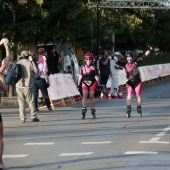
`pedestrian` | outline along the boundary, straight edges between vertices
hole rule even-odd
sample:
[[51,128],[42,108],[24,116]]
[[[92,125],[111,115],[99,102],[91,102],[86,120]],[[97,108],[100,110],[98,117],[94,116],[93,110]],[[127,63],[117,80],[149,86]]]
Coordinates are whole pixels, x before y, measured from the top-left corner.
[[[1,65],[0,70],[0,74],[2,75],[4,71],[7,67],[9,65],[10,57],[9,42],[10,41],[6,38],[4,38],[0,41],[0,45],[4,45],[6,53],[6,58],[3,64]],[[5,168],[3,162],[3,161],[2,157],[4,148],[3,137],[3,122],[1,114],[0,115],[0,170],[6,169]],[[1,84],[3,85],[2,81]],[[1,86],[0,89],[2,90]]]
[[109,54],[108,50],[104,49],[106,50],[103,50],[102,55],[99,61],[100,77],[101,78],[100,83],[102,85],[104,85],[105,89],[105,93],[106,91],[106,85],[109,78],[109,75],[110,77],[112,73],[111,72],[110,67],[110,63]]
[[38,63],[38,56],[37,54],[33,54],[32,56],[32,60],[34,63],[38,71],[38,72],[35,76],[34,96],[35,95],[34,101],[35,107],[37,112],[38,110],[39,112],[37,99],[38,97],[38,91],[40,90],[42,94],[45,101],[46,105],[48,109],[48,111],[52,111],[50,101],[48,94],[47,88],[49,87],[49,78],[47,73],[46,70],[45,66],[41,63]]
[[60,54],[60,56],[56,51],[54,47],[48,54],[47,60],[48,70],[48,74],[51,75],[49,74],[54,74],[59,73],[59,68],[58,63],[62,61],[63,61],[64,57],[64,54],[62,50]]
[[85,59],[85,64],[81,66],[80,71],[79,77],[78,80],[78,88],[81,84],[82,88],[82,94],[83,92],[82,101],[82,107],[83,105],[82,112],[82,119],[85,119],[85,117],[87,110],[87,106],[86,108],[87,102],[88,93],[89,91],[89,95],[91,107],[91,114],[93,115],[93,119],[97,118],[96,117],[96,114],[94,98],[94,94],[97,87],[98,85],[99,87],[99,79],[97,74],[96,73],[94,66],[92,65],[94,57],[93,54],[89,53],[86,53],[84,57]]
[[114,97],[118,95],[119,95],[119,83],[118,70],[122,70],[123,68],[123,67],[116,64],[117,60],[118,62],[118,57],[120,56],[120,52],[115,52],[115,53],[111,55],[113,56],[110,56],[110,69],[112,74],[111,79],[111,93]]
[[[48,72],[48,68],[46,54],[47,54],[45,50],[43,49],[45,48],[38,48],[38,62],[41,63],[45,66],[46,70],[46,72]],[[40,100],[39,104],[40,106],[44,106],[44,104],[42,94],[40,90],[39,93],[39,100]],[[31,57],[32,59],[32,56]]]
[[118,59],[117,64],[124,67],[127,76],[126,89],[127,96],[126,101],[127,105],[127,109],[126,114],[127,112],[127,117],[130,118],[131,109],[131,105],[132,95],[135,94],[137,101],[137,111],[140,117],[142,117],[141,97],[140,94],[141,96],[142,87],[142,83],[139,70],[138,67],[138,63],[143,60],[143,58],[149,55],[150,51],[148,50],[145,54],[145,55],[135,60],[133,60],[133,52],[131,51],[126,52],[125,56],[127,57],[127,62],[123,62],[119,60]]
[[45,51],[44,48],[38,48],[38,62],[43,64],[46,68],[46,69],[48,73],[48,70],[47,59],[45,55]]
[[29,57],[31,54],[27,51],[22,51],[21,54],[20,58],[17,63],[21,65],[21,77],[16,84],[16,92],[17,92],[19,108],[20,118],[23,124],[24,123],[25,123],[27,118],[26,114],[25,105],[25,101],[27,101],[30,110],[31,120],[33,122],[39,122],[39,119],[38,119],[34,103],[34,97],[33,90],[35,82],[35,78],[34,76],[36,73],[36,69],[35,71],[32,63],[29,59]]

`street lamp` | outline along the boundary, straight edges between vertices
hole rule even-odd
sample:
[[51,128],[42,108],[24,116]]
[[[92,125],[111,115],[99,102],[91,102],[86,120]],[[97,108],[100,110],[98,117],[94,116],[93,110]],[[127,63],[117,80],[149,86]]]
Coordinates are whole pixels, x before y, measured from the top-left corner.
[[100,13],[99,2],[98,0],[96,8],[97,12],[97,37],[96,35],[97,41],[96,39],[97,43],[97,51],[96,56],[97,54],[96,58],[96,62],[95,60],[96,65],[96,69],[99,70],[99,30],[100,32],[99,27]]

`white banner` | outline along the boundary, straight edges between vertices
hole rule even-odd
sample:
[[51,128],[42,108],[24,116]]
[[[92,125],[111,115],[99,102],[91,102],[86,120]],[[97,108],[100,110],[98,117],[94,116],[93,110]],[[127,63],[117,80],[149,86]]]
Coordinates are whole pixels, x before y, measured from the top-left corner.
[[[147,66],[143,66],[139,67],[140,75],[141,73],[141,78],[142,82],[148,81],[154,79],[161,77],[163,77],[169,75],[170,75],[170,63],[166,63],[168,64],[160,64]],[[118,82],[119,86],[122,85],[126,84],[127,81],[125,69],[121,70],[118,70]],[[111,82],[114,77],[110,77],[108,81],[106,86],[108,87],[106,88],[111,88]]]
[[50,85],[48,89],[48,92],[52,100],[56,100],[64,98],[73,96],[80,95],[80,92],[79,92],[75,83],[73,79],[71,74],[62,74],[58,73],[60,74],[54,74],[49,76],[49,79]]

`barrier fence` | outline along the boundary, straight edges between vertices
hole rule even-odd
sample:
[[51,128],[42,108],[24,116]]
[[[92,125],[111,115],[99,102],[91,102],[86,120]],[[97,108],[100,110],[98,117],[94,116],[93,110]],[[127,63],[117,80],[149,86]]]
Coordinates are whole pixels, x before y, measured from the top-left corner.
[[62,74],[58,73],[60,74],[54,74],[49,76],[49,79],[50,85],[48,89],[48,91],[50,98],[52,106],[53,108],[55,104],[59,104],[60,102],[64,107],[65,105],[65,103],[68,102],[75,103],[75,99],[74,96],[78,96],[81,97],[80,92],[79,92],[75,83],[73,79],[71,74]]
[[[53,105],[60,103],[64,106],[65,106],[65,103],[68,102],[75,103],[75,96],[79,96],[81,98],[80,92],[79,92],[75,83],[73,79],[71,74],[55,74],[49,76],[50,86],[48,89],[48,91],[51,101],[53,107],[55,106]],[[170,63],[166,64],[162,64],[149,66],[143,66],[139,67],[139,68],[141,75],[141,79],[143,83],[144,87],[146,85],[150,85],[155,82],[169,78],[170,78]],[[123,91],[125,88],[126,80],[127,82],[126,75],[124,68],[123,70],[118,70],[118,73],[119,87],[121,87]],[[109,79],[106,87],[111,88],[111,82]]]
[[[143,83],[144,87],[145,85],[149,85],[155,82],[169,78],[170,78],[170,63],[166,63],[168,64],[160,64],[156,65],[144,66],[139,67],[140,75],[141,75],[141,79]],[[118,70],[118,82],[120,87],[124,88],[125,85],[127,81],[126,74],[125,70],[124,69],[122,70]],[[111,88],[111,81],[109,80],[107,84],[107,88]]]

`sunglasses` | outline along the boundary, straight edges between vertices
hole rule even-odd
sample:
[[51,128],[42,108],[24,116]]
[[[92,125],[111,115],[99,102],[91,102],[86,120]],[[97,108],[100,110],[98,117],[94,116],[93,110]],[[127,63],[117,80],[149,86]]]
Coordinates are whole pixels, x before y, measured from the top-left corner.
[[91,59],[85,59],[88,60],[93,60]]

